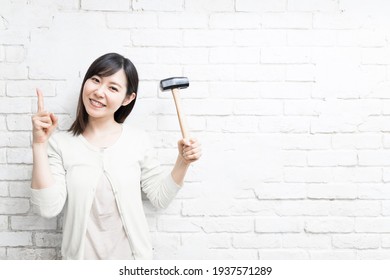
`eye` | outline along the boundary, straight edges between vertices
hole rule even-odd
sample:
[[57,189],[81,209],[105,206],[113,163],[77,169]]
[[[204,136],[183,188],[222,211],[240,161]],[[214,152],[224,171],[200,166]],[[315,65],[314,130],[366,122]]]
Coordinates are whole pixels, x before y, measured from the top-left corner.
[[110,87],[111,90],[117,92],[118,92],[118,89],[117,88],[112,86],[113,87]]
[[98,83],[101,81],[95,76],[94,76],[90,78],[93,82]]

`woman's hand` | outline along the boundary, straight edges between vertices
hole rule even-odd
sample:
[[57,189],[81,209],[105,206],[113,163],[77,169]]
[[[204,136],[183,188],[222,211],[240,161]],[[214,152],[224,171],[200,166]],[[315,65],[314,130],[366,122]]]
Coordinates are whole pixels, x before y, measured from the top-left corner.
[[33,144],[42,144],[46,143],[57,126],[58,124],[58,118],[52,113],[45,111],[44,110],[43,93],[37,88],[38,106],[38,110],[36,114],[32,116],[33,134]]
[[201,145],[197,139],[193,138],[188,138],[190,139],[182,139],[178,141],[178,144],[179,156],[183,161],[184,163],[189,164],[196,161],[201,157],[202,153]]

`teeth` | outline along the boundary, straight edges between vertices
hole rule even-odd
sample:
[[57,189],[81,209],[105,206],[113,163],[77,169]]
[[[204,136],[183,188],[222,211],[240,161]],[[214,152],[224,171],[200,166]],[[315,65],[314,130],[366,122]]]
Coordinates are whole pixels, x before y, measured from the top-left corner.
[[96,106],[102,107],[105,106],[105,105],[99,102],[92,99],[91,98],[91,103]]

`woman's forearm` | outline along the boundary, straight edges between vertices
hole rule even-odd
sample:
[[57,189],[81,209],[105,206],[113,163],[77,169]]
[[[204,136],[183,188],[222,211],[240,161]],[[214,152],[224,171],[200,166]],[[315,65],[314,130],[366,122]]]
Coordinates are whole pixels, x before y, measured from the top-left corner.
[[174,166],[171,173],[173,179],[178,185],[182,186],[184,181],[184,178],[190,165],[190,164],[185,162],[182,157],[178,156],[178,157]]
[[54,184],[54,180],[52,176],[49,165],[46,143],[42,143],[36,144],[35,142],[32,146],[33,156],[33,160],[32,181],[32,185],[31,185],[33,189],[40,189],[48,187]]

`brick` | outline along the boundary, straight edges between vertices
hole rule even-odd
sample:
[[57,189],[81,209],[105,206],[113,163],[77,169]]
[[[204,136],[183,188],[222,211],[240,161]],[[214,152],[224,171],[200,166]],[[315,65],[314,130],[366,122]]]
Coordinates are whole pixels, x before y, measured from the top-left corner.
[[309,252],[310,256],[310,259],[317,260],[354,260],[358,257],[357,256],[356,250],[314,250]]
[[27,232],[7,232],[3,231],[1,232],[0,233],[0,246],[28,246],[32,245],[32,238],[31,233]]
[[315,80],[315,67],[314,65],[304,64],[301,65],[299,64],[295,65],[287,65],[285,66],[286,72],[286,81],[289,82],[314,82]]
[[6,157],[6,149],[4,148],[0,148],[0,164],[5,164],[7,162]]
[[282,30],[243,30],[235,34],[235,45],[238,46],[250,47],[257,46],[280,46],[286,45],[287,41],[286,31]]
[[254,0],[236,0],[236,11],[240,11],[251,12],[255,11],[258,12],[274,12],[285,11],[286,9],[286,1],[282,0],[262,0],[258,1]]
[[111,13],[107,14],[107,26],[110,28],[123,28],[127,29],[134,28],[156,28],[158,24],[157,17],[156,13],[142,12],[133,12],[131,13]]
[[332,244],[335,248],[340,249],[378,249],[381,245],[381,236],[379,235],[354,234],[350,234],[344,235],[344,234],[342,235],[333,235],[332,238]]
[[222,201],[213,199],[202,200],[201,204],[199,200],[194,199],[185,201],[183,203],[182,215],[187,216],[227,216],[231,215],[231,211],[236,211],[233,209],[238,208],[235,203],[232,199]]
[[[354,151],[344,151],[340,150],[335,152],[329,151],[309,151],[307,159],[308,159],[308,166],[355,166],[358,162],[358,154]],[[359,159],[360,162],[360,156]]]
[[7,259],[6,256],[6,248],[0,248],[0,260],[6,260]]
[[269,28],[276,29],[274,28],[287,29],[308,29],[312,28],[312,14],[307,12],[276,12],[274,13],[270,12],[266,12],[262,17],[262,27],[267,29]]
[[6,57],[6,61],[9,62],[19,63],[23,61],[24,61],[26,52],[25,48],[22,46],[6,46],[5,49]]
[[307,153],[304,151],[283,151],[281,154],[281,158],[284,166],[301,167],[306,166],[307,164]]
[[62,238],[62,234],[58,233],[43,233],[37,232],[35,235],[35,242],[36,246],[41,247],[60,247],[61,245]]
[[131,36],[131,40],[134,46],[141,47],[148,47],[153,46],[151,47],[160,46],[177,47],[182,45],[182,35],[181,31],[173,30],[165,30],[161,31],[161,30],[157,31],[153,30],[133,30]]
[[295,216],[293,217],[306,216],[325,216],[329,215],[329,201],[301,200],[283,200],[285,201],[280,201],[276,204],[271,206],[276,214],[280,216],[288,217]]
[[390,232],[390,218],[380,218],[376,217],[378,218],[356,218],[355,225],[355,231],[359,233],[361,232],[370,233],[386,233]]
[[322,115],[317,119],[312,119],[310,131],[312,133],[339,133],[337,132],[347,133],[356,132],[357,130],[358,122],[356,118],[354,119],[350,116],[339,117],[335,116],[326,116]]
[[9,184],[9,191],[10,197],[16,197],[29,198],[31,194],[30,187],[31,189],[31,182],[30,180],[28,181],[10,181]]
[[293,249],[295,250],[283,249],[278,249],[276,250],[260,250],[259,253],[260,259],[269,260],[305,260],[310,259],[309,254],[306,250],[301,250]]
[[22,97],[27,96],[36,97],[36,89],[39,88],[43,93],[45,97],[50,96],[55,96],[55,83],[50,81],[39,81],[35,80],[33,81],[9,81],[6,88],[7,96],[18,97]]
[[256,218],[255,223],[255,232],[262,233],[281,233],[302,232],[304,224],[302,219],[298,218],[279,218],[281,217],[273,218],[268,218],[264,217],[266,218]]
[[254,188],[255,193],[257,198],[262,200],[265,199],[302,199],[306,197],[306,186],[303,184],[288,184],[270,183],[266,183],[268,184],[262,183],[264,184],[260,184]]
[[330,149],[331,145],[331,135],[318,134],[314,135],[296,135],[291,134],[287,135],[283,135],[282,142],[282,148],[288,150],[323,150]]
[[[0,29],[2,33],[2,44],[29,44],[29,37],[30,33],[28,29],[9,28],[4,30],[1,30],[1,26]],[[1,25],[1,20],[0,22],[0,27]]]
[[4,46],[0,46],[0,62],[5,61],[5,51]]
[[390,237],[386,235],[384,236],[382,236],[382,238],[381,243],[383,248],[389,248],[390,246]]
[[[232,31],[222,30],[183,30],[183,43],[185,47],[208,47],[229,46],[233,46],[234,38],[234,34]],[[158,31],[161,32],[163,31]]]
[[205,116],[209,115],[214,116],[226,116],[231,114],[233,110],[233,104],[230,100],[216,99],[211,99],[206,100],[192,100],[187,102],[187,100],[183,100],[183,108],[186,108],[186,114],[196,116]]
[[209,22],[211,28],[220,29],[246,29],[244,30],[253,29],[258,29],[261,24],[261,16],[257,13],[240,13],[234,12],[236,13],[216,13],[210,15],[210,24]]
[[160,13],[158,16],[158,26],[161,28],[187,29],[204,29],[208,27],[209,18],[207,14],[196,12],[190,12],[180,13],[174,12],[176,13]]
[[313,28],[318,29],[330,29],[334,30],[341,29],[339,30],[348,29],[358,29],[362,27],[364,20],[368,20],[368,15],[365,13],[361,14],[357,14],[349,11],[345,12],[339,12],[335,13],[333,12],[329,12],[313,13]]
[[360,216],[375,217],[380,215],[381,211],[381,207],[380,202],[376,201],[333,201],[330,205],[330,215],[335,216],[339,216],[356,217]]
[[[158,118],[158,128],[159,130],[168,131],[180,131],[180,127],[176,116],[162,116]],[[206,128],[206,123],[204,118],[194,117],[189,117],[185,120],[187,121],[187,126],[189,131],[202,131]]]
[[41,249],[19,248],[8,248],[7,251],[7,256],[9,260],[50,260],[61,259],[57,257],[57,253],[55,249]]
[[314,12],[312,11],[321,12],[333,12],[338,11],[339,7],[338,6],[338,1],[334,0],[290,0],[287,5],[289,11],[307,11]]
[[201,231],[201,227],[194,220],[186,218],[165,218],[161,217],[157,222],[157,227],[159,231],[166,232],[197,232]]
[[354,134],[336,134],[332,135],[332,148],[335,149],[378,149],[382,146],[382,135],[378,133],[364,133]]
[[132,9],[138,11],[138,10],[143,11],[182,11],[184,6],[183,1],[181,0],[134,0],[136,1],[132,1]]
[[304,116],[317,116],[321,113],[322,109],[321,109],[324,105],[324,101],[314,100],[287,100],[285,101],[284,102],[284,114],[286,115],[290,115],[297,116],[295,115]]
[[0,113],[10,114],[10,113],[14,114],[15,113],[30,113],[31,111],[31,100],[27,98],[6,98],[2,97],[4,98],[0,98]]
[[263,248],[280,248],[282,243],[281,240],[281,235],[277,234],[236,234],[238,235],[234,235],[232,240],[232,244],[234,248],[242,249]]
[[308,168],[290,167],[286,167],[284,173],[284,177],[286,182],[293,183],[326,183],[331,181],[333,176],[332,175],[332,169],[325,167],[312,167]]
[[0,213],[5,214],[23,214],[28,212],[30,207],[29,200],[30,199],[18,198],[6,198],[0,197],[0,203],[1,201],[0,208]]
[[312,63],[312,57],[310,48],[296,47],[265,47],[261,49],[261,63],[278,63],[287,64],[302,63],[300,64],[307,63]]
[[27,166],[10,165],[6,166],[0,165],[0,180],[22,180],[31,179],[31,167]]
[[283,102],[276,100],[246,100],[242,101],[240,100],[235,102],[233,114],[238,115],[258,115],[263,116],[282,115],[283,111]]
[[307,197],[314,199],[356,199],[358,195],[357,192],[357,187],[355,184],[347,183],[343,184],[337,183],[331,183],[329,184],[310,184],[307,189]]
[[223,248],[227,249],[231,247],[231,235],[226,233],[207,234],[203,233],[181,233],[181,239],[183,247],[188,248],[200,248],[215,249],[219,249]]
[[112,3],[102,0],[81,0],[81,9],[85,10],[98,11],[128,11],[130,8],[130,4],[129,0],[119,0]]
[[200,256],[196,259],[217,260],[215,259],[236,260],[254,260],[258,258],[258,255],[257,250],[241,249],[243,250],[235,249],[211,249],[206,251]]
[[26,65],[19,63],[21,64],[9,63],[1,63],[0,72],[0,79],[5,79],[5,80],[9,79],[14,80],[18,80],[27,79],[28,77],[28,70]]
[[229,117],[225,118],[224,125],[223,123],[222,130],[224,132],[232,132],[236,133],[236,132],[240,133],[240,132],[244,133],[251,132],[257,132],[258,130],[258,118],[254,116],[235,116],[233,117]]
[[282,247],[285,248],[289,248],[294,249],[298,248],[311,249],[330,249],[331,247],[331,237],[326,235],[300,234],[283,234],[282,237]]
[[6,85],[5,81],[0,81],[0,97],[3,96],[5,96],[6,91],[5,87],[6,89]]
[[180,236],[178,235],[168,234],[170,235],[164,234],[154,234],[156,235],[152,235],[152,241],[154,252],[155,253],[157,258],[165,259],[169,259],[176,256],[177,255],[180,244]]
[[11,217],[11,229],[16,230],[55,230],[57,227],[57,218],[47,219],[37,216],[13,216],[15,217]]
[[232,63],[239,64],[237,63],[254,64],[259,63],[260,59],[260,51],[256,48],[247,48],[239,47],[241,48],[233,47],[218,47],[210,49],[210,62],[218,64],[228,64]]
[[387,184],[380,183],[376,184],[372,183],[368,183],[364,184],[359,184],[358,187],[358,198],[361,199],[378,199],[376,200],[390,199],[390,184],[386,183]]
[[194,221],[193,220],[193,224],[201,228],[204,232],[209,233],[221,233],[225,232],[234,233],[240,233],[253,232],[254,227],[254,223],[253,219],[249,218],[224,218],[218,217],[220,218],[208,218],[200,220]]
[[390,154],[388,151],[380,151],[374,150],[376,151],[359,151],[358,153],[359,161],[359,165],[362,166],[386,166],[390,165],[390,162],[388,158],[387,158]]
[[235,73],[233,68],[226,68],[226,66],[218,65],[194,65],[190,67],[186,66],[184,68],[184,75],[190,77],[194,81],[202,81],[200,82],[209,81],[230,81],[234,79]]
[[353,231],[354,230],[354,226],[355,224],[353,219],[347,218],[318,218],[314,219],[307,219],[305,222],[305,231],[309,233],[348,233]]
[[27,115],[8,115],[7,118],[7,124],[8,130],[13,131],[31,131],[32,127],[31,116]]
[[345,168],[340,167],[334,170],[334,180],[340,182],[364,183],[375,183],[382,182],[382,169],[378,167],[357,167],[349,168],[347,167]]
[[225,12],[234,11],[234,0],[217,0],[213,1],[203,0],[186,0],[185,3],[185,7],[186,11],[208,12]]
[[[306,99],[310,97],[312,90],[312,86],[307,83],[288,83],[269,83],[268,84],[264,83],[261,87],[261,91],[260,95],[265,98],[269,98],[273,99],[277,98],[286,99]],[[268,68],[272,71],[272,67]],[[264,70],[268,69],[265,66]]]
[[0,197],[5,197],[9,196],[8,186],[8,182],[3,181],[1,182],[0,183]]
[[338,39],[337,34],[332,30],[292,30],[287,32],[287,42],[289,46],[314,47],[330,47],[335,45]]
[[32,152],[30,148],[7,148],[7,162],[12,164],[16,164],[20,163],[25,164],[31,164],[33,163],[32,156]]
[[357,251],[357,258],[363,260],[388,260],[390,257],[390,250],[388,250],[368,249],[366,250],[361,250]]
[[2,137],[0,137],[0,146],[7,147],[29,147],[30,145],[30,133],[20,132],[16,132],[10,133],[4,132],[6,133],[2,133]]
[[5,131],[7,130],[6,121],[6,117],[4,116],[0,116],[0,131]]
[[390,126],[389,122],[390,118],[389,117],[379,116],[372,116],[365,118],[365,120],[360,124],[359,129],[360,132],[373,132],[371,133],[380,132],[389,132],[390,130]]
[[[205,48],[163,48],[158,51],[159,54],[156,60],[160,63],[165,64],[175,64],[179,65],[192,64],[208,64],[209,58],[209,51]],[[186,92],[191,89],[193,85],[186,90]],[[190,83],[192,81],[192,77],[191,79]]]
[[2,216],[4,215],[0,216],[0,229],[1,231],[6,230],[8,230],[8,216]]
[[308,133],[310,130],[310,120],[306,117],[270,117],[260,117],[259,129],[261,132],[274,133],[278,132],[291,133]]
[[80,5],[80,0],[56,0],[55,2],[58,9],[59,10],[78,10]]
[[[277,82],[283,80],[285,76],[285,72],[283,67],[279,65],[240,65],[235,67],[235,72],[234,76],[236,80],[241,82],[245,81],[250,82],[255,82],[264,81],[271,82],[269,81]],[[271,83],[261,83],[260,90],[262,96],[268,98],[272,93],[269,92],[271,90],[278,90],[282,85],[278,83],[275,84]],[[295,93],[289,93],[294,98]],[[278,96],[278,93],[273,93],[275,96]]]

